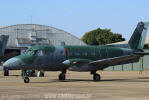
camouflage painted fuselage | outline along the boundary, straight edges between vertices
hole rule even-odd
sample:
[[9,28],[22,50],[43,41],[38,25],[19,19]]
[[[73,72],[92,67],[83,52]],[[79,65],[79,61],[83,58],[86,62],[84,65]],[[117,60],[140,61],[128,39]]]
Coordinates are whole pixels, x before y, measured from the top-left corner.
[[[7,68],[4,64],[5,68],[12,69],[33,69],[49,71],[53,71],[64,70],[70,67],[70,70],[79,71],[84,71],[97,70],[101,70],[100,68],[94,69],[90,69],[90,67],[88,64],[89,62],[97,60],[110,58],[122,56],[127,55],[133,55],[133,50],[126,48],[120,48],[112,46],[62,46],[44,45],[36,45],[27,50],[27,51],[25,54],[12,58],[6,62],[5,63],[7,64]],[[62,63],[65,61],[68,60],[73,63],[73,62],[82,61],[83,63],[76,64],[72,64],[68,66],[65,64]],[[130,61],[124,62],[125,63],[129,63],[132,61],[128,60]]]
[[28,51],[24,54],[16,57],[14,57],[5,62],[3,65],[5,69],[12,69],[17,70],[15,69],[20,69],[24,70],[25,69],[29,69],[50,71],[56,71],[65,70],[68,68],[73,71],[92,71],[101,70],[107,67],[115,65],[125,64],[135,62],[137,62],[142,55],[143,53],[144,42],[146,37],[147,31],[149,24],[148,22],[139,22],[136,28],[127,45],[127,46],[124,47],[124,45],[120,46],[116,45],[116,46],[109,45],[101,46],[63,46],[43,45],[38,45],[34,46],[27,50]]

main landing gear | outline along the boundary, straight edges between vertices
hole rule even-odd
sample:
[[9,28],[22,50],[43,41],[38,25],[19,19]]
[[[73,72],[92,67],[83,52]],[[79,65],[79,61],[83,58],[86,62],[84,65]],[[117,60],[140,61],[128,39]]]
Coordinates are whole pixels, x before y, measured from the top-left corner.
[[59,80],[65,80],[66,76],[66,70],[63,70],[61,74],[59,74]]
[[93,80],[96,81],[100,81],[101,79],[101,78],[100,74],[97,74],[96,71],[91,71],[91,74],[93,74]]
[[44,77],[44,72],[42,71],[38,71],[37,73],[37,77]]

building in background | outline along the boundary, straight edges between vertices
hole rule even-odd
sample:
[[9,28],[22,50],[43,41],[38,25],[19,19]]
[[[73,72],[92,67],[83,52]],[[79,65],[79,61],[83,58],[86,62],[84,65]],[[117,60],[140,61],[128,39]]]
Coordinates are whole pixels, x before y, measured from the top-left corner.
[[13,56],[18,55],[29,47],[38,44],[43,44],[60,45],[86,45],[85,43],[80,40],[80,39],[73,35],[69,33],[59,29],[52,27],[44,25],[34,24],[18,24],[16,25],[0,27],[0,35],[9,35],[9,38],[6,51],[5,53],[5,57],[1,57],[0,60],[2,60],[4,61]]
[[12,48],[20,47],[18,48],[25,47],[26,47],[37,44],[48,44],[59,45],[63,42],[68,45],[85,45],[85,43],[83,42],[78,38],[69,33],[59,29],[52,27],[44,25],[32,24],[17,24],[19,25],[15,25],[3,27],[0,28],[0,35],[9,35],[9,39],[7,47]]

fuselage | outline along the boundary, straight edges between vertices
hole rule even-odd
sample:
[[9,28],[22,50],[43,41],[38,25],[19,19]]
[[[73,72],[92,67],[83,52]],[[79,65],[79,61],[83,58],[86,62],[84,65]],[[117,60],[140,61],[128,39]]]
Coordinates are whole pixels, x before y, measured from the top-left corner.
[[[31,69],[55,71],[65,69],[70,66],[68,66],[64,65],[63,62],[69,59],[83,59],[92,60],[92,61],[104,59],[116,57],[127,55],[133,55],[133,49],[115,47],[113,46],[75,46],[63,46],[45,45],[36,45],[27,50],[25,53],[19,56],[14,57],[10,59],[3,64],[4,67],[11,70],[22,69]],[[125,63],[127,63],[126,61]]]

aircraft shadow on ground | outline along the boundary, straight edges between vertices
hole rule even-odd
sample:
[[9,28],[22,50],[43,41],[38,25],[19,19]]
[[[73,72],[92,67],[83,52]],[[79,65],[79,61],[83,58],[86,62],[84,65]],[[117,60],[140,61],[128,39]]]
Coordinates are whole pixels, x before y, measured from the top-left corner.
[[[138,78],[125,79],[104,79],[99,82],[107,82],[105,81],[109,82],[107,81],[114,82],[149,82],[149,78],[148,76],[148,78],[144,78],[136,77]],[[148,80],[142,80],[144,79],[148,79]]]
[[7,76],[0,76],[0,78],[8,77],[12,76],[17,77],[21,76],[19,75],[11,75]]
[[[29,82],[32,83],[47,83],[62,82],[149,82],[149,77],[134,77],[136,78],[124,79],[101,79],[101,81],[95,81],[88,79],[68,79],[61,81],[63,80],[53,79],[49,79],[49,81],[42,81],[36,82],[38,81],[34,82]],[[21,75],[10,75],[11,76],[18,77]],[[0,78],[4,78],[4,76],[0,76]],[[6,76],[6,77],[10,77],[8,76]],[[49,76],[44,76],[47,77]]]
[[149,79],[149,77],[139,77],[136,79]]
[[[49,81],[45,82],[30,82],[33,83],[48,83],[61,82],[149,82],[149,78],[149,77],[136,77],[138,78],[124,79],[103,79],[100,81],[95,81],[87,79],[67,79],[63,81],[61,81],[57,79],[50,79]],[[148,79],[148,80],[144,80],[144,79]]]
[[52,79],[48,80],[50,81],[44,82],[29,82],[32,83],[49,83],[62,82],[92,82],[92,80],[88,80],[78,79],[68,79],[64,80]]

